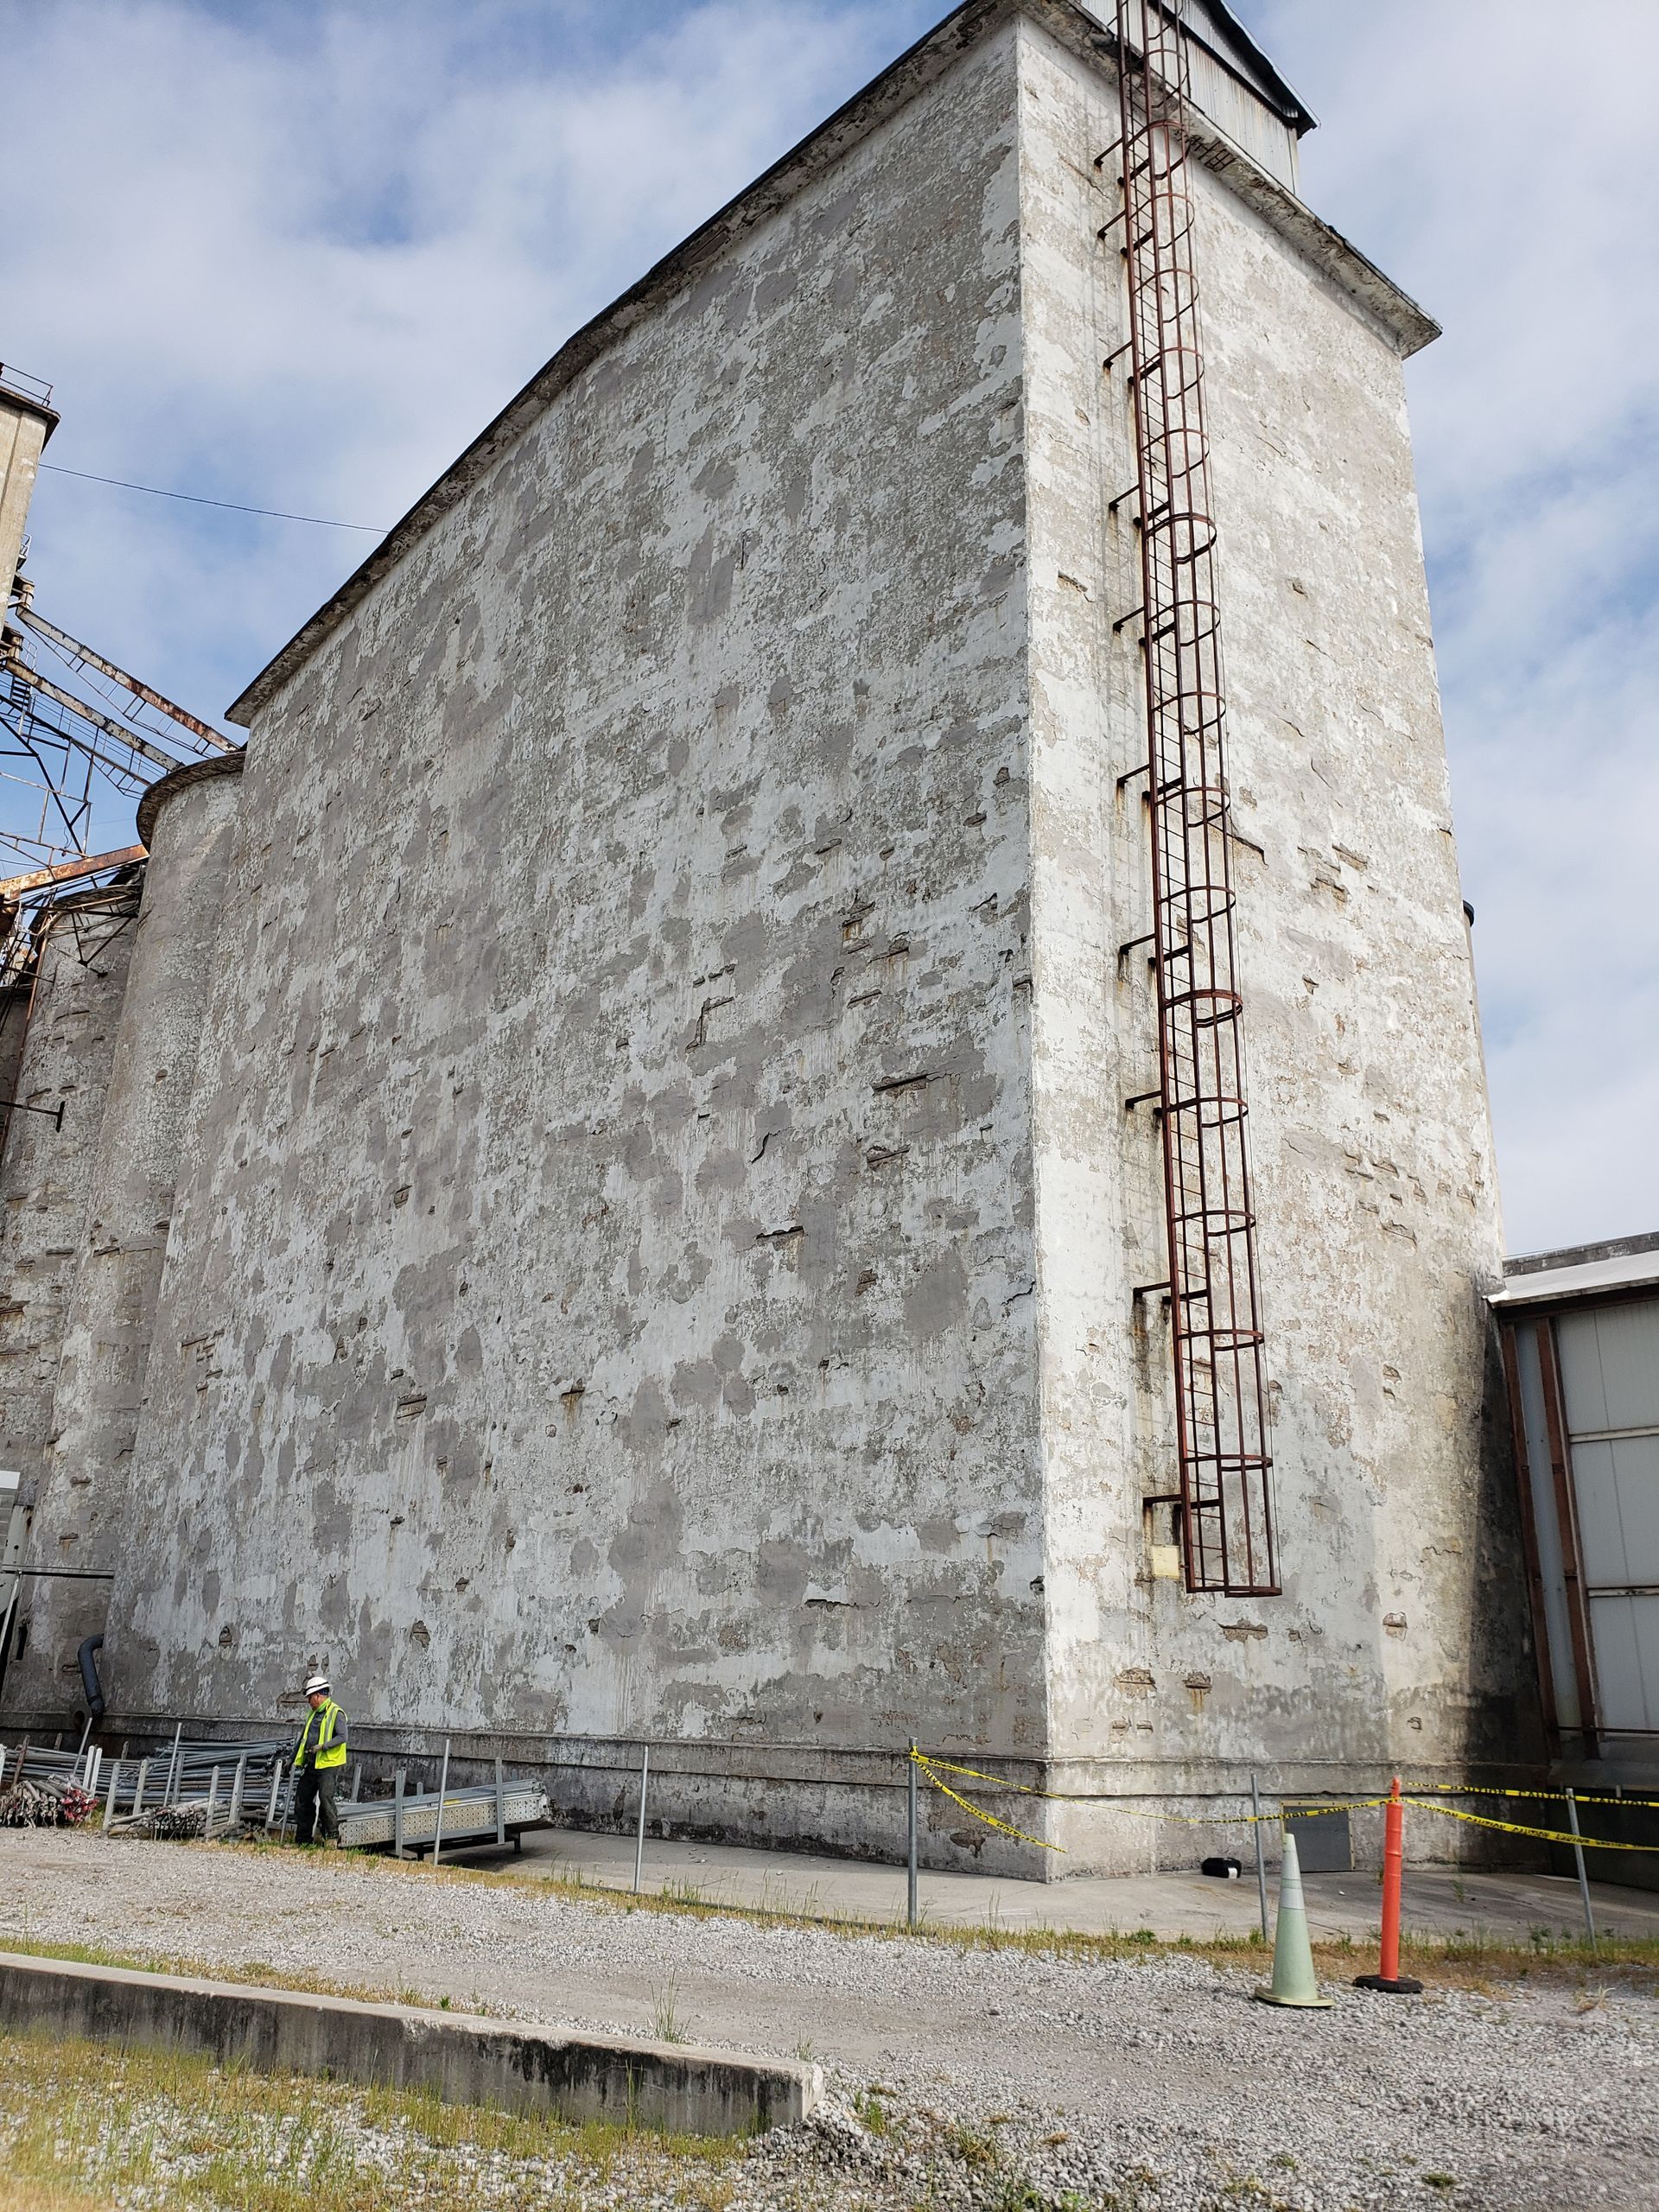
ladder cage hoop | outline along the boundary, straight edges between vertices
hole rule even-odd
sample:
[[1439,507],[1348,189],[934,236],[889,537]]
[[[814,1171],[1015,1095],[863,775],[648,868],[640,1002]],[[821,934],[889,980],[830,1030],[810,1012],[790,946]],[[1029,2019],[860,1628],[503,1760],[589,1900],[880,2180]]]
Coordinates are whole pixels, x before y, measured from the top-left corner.
[[1185,121],[1191,79],[1181,0],[1117,0],[1116,18],[1131,402],[1136,450],[1153,905],[1152,950],[1159,1040],[1161,1141],[1184,1571],[1189,1590],[1270,1595],[1279,1587],[1271,1491],[1272,1463],[1249,1159],[1224,739],[1226,715],[1198,275],[1192,251],[1198,217]]

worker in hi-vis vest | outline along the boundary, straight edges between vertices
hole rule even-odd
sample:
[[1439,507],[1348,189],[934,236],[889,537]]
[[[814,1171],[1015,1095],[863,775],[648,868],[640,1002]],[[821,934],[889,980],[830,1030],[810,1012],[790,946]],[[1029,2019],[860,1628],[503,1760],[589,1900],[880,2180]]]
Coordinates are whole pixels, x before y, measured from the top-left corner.
[[346,1714],[332,1697],[328,1677],[317,1674],[306,1681],[305,1694],[310,1709],[294,1758],[296,1840],[302,1847],[325,1841],[338,1843],[339,1827],[335,1800],[338,1778],[347,1758],[347,1723]]

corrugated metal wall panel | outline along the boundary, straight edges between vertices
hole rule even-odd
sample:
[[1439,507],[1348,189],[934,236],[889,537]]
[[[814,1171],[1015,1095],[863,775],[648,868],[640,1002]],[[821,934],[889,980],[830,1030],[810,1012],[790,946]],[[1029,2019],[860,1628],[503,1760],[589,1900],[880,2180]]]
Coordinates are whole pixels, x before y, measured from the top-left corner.
[[1268,172],[1294,192],[1298,185],[1297,140],[1294,133],[1242,82],[1224,67],[1196,41],[1190,48],[1192,97],[1197,106]]
[[1659,1300],[1649,1300],[1560,1316],[1555,1325],[1601,1723],[1606,1732],[1659,1730]]
[[1591,1589],[1614,1585],[1649,1585],[1659,1589],[1659,1436],[1572,1442],[1584,1573]]
[[1641,1427],[1659,1430],[1659,1300],[1645,1300],[1562,1317],[1558,1325],[1564,1395],[1570,1432],[1575,1435]]
[[1601,1726],[1605,1732],[1659,1731],[1659,1595],[1592,1596],[1588,1606],[1595,1649]]

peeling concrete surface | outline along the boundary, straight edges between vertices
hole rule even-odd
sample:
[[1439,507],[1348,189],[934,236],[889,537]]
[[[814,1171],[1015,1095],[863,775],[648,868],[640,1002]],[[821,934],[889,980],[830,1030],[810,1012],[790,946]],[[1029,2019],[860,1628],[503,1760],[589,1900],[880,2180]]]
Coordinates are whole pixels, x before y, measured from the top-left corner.
[[[25,1501],[36,1495],[52,1430],[53,1403],[67,1322],[86,1237],[86,1217],[132,945],[139,891],[134,885],[102,898],[68,898],[56,904],[44,926],[9,1096],[46,1111],[7,1115],[0,1166],[0,1465],[19,1473]],[[59,1543],[55,1535],[41,1564],[73,1567],[73,1540]],[[52,1116],[62,1103],[61,1129]]]
[[[1059,1789],[1173,1791],[1364,1786],[1391,1760],[1427,1778],[1539,1756],[1524,1602],[1481,1293],[1500,1274],[1498,1208],[1443,756],[1399,359],[1408,340],[1268,178],[1196,174],[1230,670],[1237,880],[1286,1595],[1191,1599],[1173,1575],[1170,1385],[1158,1306],[1130,1294],[1163,1273],[1154,1131],[1122,1102],[1153,1082],[1151,995],[1122,945],[1147,926],[1145,830],[1117,779],[1143,754],[1129,529],[1107,505],[1133,476],[1126,395],[1099,367],[1123,335],[1122,279],[1095,156],[1116,135],[1116,84],[1068,8],[974,10],[953,58],[836,122],[833,144],[626,308],[329,612],[260,684],[127,1485],[108,1463],[85,1471],[126,1508],[105,1659],[113,1707],[137,1732],[176,1713],[253,1719],[322,1663],[374,1751],[587,1758],[595,1823],[626,1818],[640,1738],[669,1743],[664,1812],[703,1832],[890,1853],[905,1741],[998,1754]],[[1051,1805],[1033,1817],[1095,1866],[1141,1868],[1147,1831]],[[993,1839],[982,1863],[1039,1871],[1046,1855]]]
[[1141,592],[1130,511],[1108,505],[1135,473],[1123,376],[1100,373],[1128,330],[1117,256],[1096,239],[1112,200],[1092,159],[1117,133],[1115,89],[1033,25],[1023,32],[1024,264],[1031,530],[1034,1134],[1041,1281],[1052,1748],[1081,1760],[1070,1787],[1101,1787],[1096,1758],[1122,1787],[1237,1787],[1253,1761],[1312,1763],[1339,1787],[1390,1760],[1438,1771],[1536,1754],[1532,1679],[1483,1292],[1500,1277],[1502,1240],[1467,931],[1461,908],[1400,363],[1361,308],[1319,278],[1217,179],[1198,175],[1198,237],[1229,674],[1236,875],[1285,1595],[1269,1600],[1188,1596],[1152,1498],[1176,1488],[1166,1325],[1132,1289],[1164,1275],[1161,1182],[1153,1115],[1122,1102],[1157,1084],[1152,990],[1145,963],[1117,950],[1144,930],[1151,900],[1141,786],[1116,782],[1145,755],[1138,648],[1110,625]]
[[1040,1751],[1045,1739],[1027,1096],[1015,46],[1006,32],[879,132],[673,308],[622,339],[261,720],[249,758],[245,815],[139,1450],[152,1479],[134,1528],[130,1610],[108,1663],[133,1709],[257,1710],[327,1657],[358,1711],[426,1725],[840,1743],[946,1733]]

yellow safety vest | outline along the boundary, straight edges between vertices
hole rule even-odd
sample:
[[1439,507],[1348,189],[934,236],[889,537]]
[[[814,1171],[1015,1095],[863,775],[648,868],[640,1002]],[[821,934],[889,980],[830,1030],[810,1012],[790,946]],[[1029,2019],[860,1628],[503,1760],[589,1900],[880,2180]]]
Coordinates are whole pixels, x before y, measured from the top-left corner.
[[307,1749],[314,1722],[320,1722],[313,1764],[319,1772],[343,1766],[347,1758],[346,1717],[339,1705],[330,1698],[319,1708],[308,1713],[294,1761],[295,1769],[301,1770],[307,1763]]

